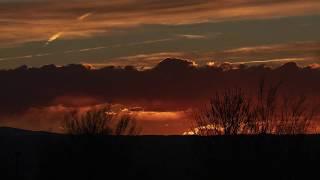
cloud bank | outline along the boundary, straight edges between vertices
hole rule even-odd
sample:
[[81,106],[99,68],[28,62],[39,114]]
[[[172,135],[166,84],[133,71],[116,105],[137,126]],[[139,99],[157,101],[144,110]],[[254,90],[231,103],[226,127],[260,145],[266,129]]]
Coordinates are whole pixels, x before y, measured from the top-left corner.
[[[110,66],[99,69],[90,69],[90,65],[71,65],[60,67],[53,65],[49,65],[38,68],[29,68],[25,66],[11,70],[0,70],[0,79],[3,85],[1,89],[0,98],[0,113],[13,113],[25,110],[31,107],[39,107],[59,104],[72,106],[77,105],[89,105],[107,102],[125,104],[132,106],[143,107],[148,110],[179,110],[188,108],[198,102],[207,99],[216,91],[223,88],[239,86],[248,89],[255,89],[262,76],[267,77],[272,82],[282,81],[292,92],[306,92],[317,96],[320,89],[319,83],[320,73],[317,63],[307,67],[299,67],[294,63],[289,63],[274,69],[261,65],[257,66],[235,65],[228,63],[212,64],[205,66],[199,66],[195,63],[191,61],[176,59],[167,59],[162,61],[154,67],[150,69],[138,70],[133,66],[120,67]],[[80,99],[76,97],[87,97]]]

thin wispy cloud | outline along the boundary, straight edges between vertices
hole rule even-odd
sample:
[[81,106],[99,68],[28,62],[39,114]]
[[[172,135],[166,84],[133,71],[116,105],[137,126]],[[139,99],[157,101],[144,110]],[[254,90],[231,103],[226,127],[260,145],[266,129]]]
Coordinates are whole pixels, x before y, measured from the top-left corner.
[[2,61],[17,60],[21,60],[30,59],[36,57],[42,57],[52,55],[52,53],[42,53],[38,54],[28,55],[20,56],[12,57],[0,58],[0,62]]
[[[20,56],[10,57],[6,57],[0,58],[0,62],[2,61],[19,60],[30,59],[36,57],[40,57],[49,56],[57,54],[65,54],[80,53],[84,53],[92,51],[96,51],[105,49],[114,48],[128,47],[132,46],[143,45],[153,44],[163,42],[172,41],[176,39],[174,38],[166,38],[162,39],[148,40],[145,41],[128,43],[126,44],[118,44],[107,46],[102,46],[86,48],[78,49],[66,50],[66,51],[51,53],[44,53],[32,54]],[[55,36],[51,37],[48,41],[49,43],[55,40],[60,36],[58,32]]]
[[283,63],[288,62],[292,62],[309,61],[314,60],[314,58],[310,57],[307,57],[303,58],[290,58],[276,59],[264,60],[256,61],[252,60],[254,61],[250,61],[234,62],[230,64],[255,64],[262,63],[264,64],[276,62],[281,62]]
[[304,42],[297,42],[282,44],[274,44],[266,45],[254,46],[244,47],[233,49],[231,49],[223,51],[225,53],[233,54],[233,53],[237,54],[256,53],[272,52],[283,51],[315,51],[320,50],[320,43],[315,41],[306,41]]
[[[90,64],[97,64],[100,68],[101,66],[114,65],[119,66],[134,65],[138,67],[152,67],[160,61],[167,58],[173,58],[192,59],[201,64],[230,62],[234,64],[240,64],[277,63],[279,64],[291,61],[305,63],[316,63],[320,61],[320,54],[319,56],[320,46],[319,42],[296,42],[296,43],[265,45],[239,48],[212,52],[192,52],[192,53],[185,51],[163,51],[148,53],[131,55],[105,59],[101,58],[90,60]],[[109,49],[120,48],[126,48],[140,46],[146,46],[159,43],[179,40],[179,38],[166,38],[162,39],[155,39],[138,42],[134,42],[104,46],[91,47],[79,49],[72,49],[59,52],[46,53],[42,52],[18,56],[0,58],[0,63],[6,63],[10,61],[26,61],[41,57],[46,57],[61,54],[81,54],[85,55],[86,53],[102,51]],[[78,63],[89,63],[84,59],[80,59]]]
[[125,66],[133,64],[135,64],[136,67],[151,68],[161,61],[167,58],[186,58],[191,56],[187,54],[182,52],[157,52],[159,53],[140,54],[130,56],[126,56],[108,60],[105,60],[105,65],[112,65]]
[[187,34],[179,34],[181,35],[177,35],[180,37],[190,39],[204,39],[208,37],[204,35]]
[[[298,0],[286,1],[288,0],[270,1],[250,0],[236,1],[220,0],[216,1],[198,0],[189,0],[180,2],[165,0],[161,1],[133,0],[115,0],[105,1],[101,0],[83,1],[55,1],[51,0],[37,1],[31,1],[25,2],[20,0],[12,2],[7,1],[1,2],[0,11],[0,38],[1,44],[15,43],[19,43],[38,40],[39,41],[44,41],[59,32],[65,32],[61,29],[67,28],[70,33],[63,34],[67,38],[75,38],[81,36],[93,36],[99,33],[107,33],[118,28],[123,28],[134,27],[145,24],[166,24],[170,25],[195,24],[202,22],[210,22],[249,19],[265,19],[292,16],[319,14],[320,10],[320,2],[316,0]],[[83,22],[89,17],[91,22]],[[78,25],[81,21],[81,26]]]

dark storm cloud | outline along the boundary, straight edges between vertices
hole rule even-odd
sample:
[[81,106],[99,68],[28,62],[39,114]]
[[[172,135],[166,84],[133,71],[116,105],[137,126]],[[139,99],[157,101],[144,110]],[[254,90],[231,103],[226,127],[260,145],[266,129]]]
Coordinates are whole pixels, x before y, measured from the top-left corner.
[[97,70],[91,70],[81,65],[71,65],[63,67],[57,67],[53,65],[40,68],[30,68],[22,67],[18,69],[5,71],[0,71],[0,80],[2,83],[0,97],[0,110],[1,114],[13,114],[24,111],[32,107],[40,107],[56,105],[72,106],[77,105],[90,105],[108,102],[141,107],[153,111],[171,111],[187,109],[201,102],[207,101],[215,91],[228,87],[242,87],[249,90],[255,90],[260,79],[263,75],[271,82],[276,82],[280,81],[284,82],[285,90],[290,88],[290,93],[297,93],[302,92],[319,97],[320,88],[319,84],[320,76],[320,72],[315,63],[312,67],[300,68],[293,63],[289,63],[275,69],[272,69],[261,66],[246,67],[242,65],[236,66],[229,64],[222,64],[218,66],[196,66],[195,62],[173,59],[166,59],[150,70],[137,71],[134,67],[130,66],[123,68],[107,67]]

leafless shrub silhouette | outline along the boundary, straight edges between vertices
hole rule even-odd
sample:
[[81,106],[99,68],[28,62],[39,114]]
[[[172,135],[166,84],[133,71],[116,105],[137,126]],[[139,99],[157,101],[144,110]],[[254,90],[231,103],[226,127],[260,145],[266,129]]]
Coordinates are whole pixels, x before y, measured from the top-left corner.
[[280,117],[277,122],[275,126],[274,131],[276,134],[303,134],[307,132],[308,132],[312,120],[316,114],[317,112],[317,107],[309,104],[308,103],[307,97],[303,95],[302,95],[297,98],[292,97],[284,96],[281,108]]
[[215,125],[211,124],[212,122],[209,121],[213,121],[209,119],[209,114],[210,112],[208,107],[204,107],[206,108],[201,108],[196,110],[192,112],[193,117],[192,126],[192,132],[191,130],[192,135],[210,136],[215,135],[221,135],[222,133],[221,128]]
[[241,89],[229,89],[222,93],[216,93],[215,95],[211,100],[209,106],[195,113],[195,121],[198,126],[195,130],[195,133],[201,135],[217,135],[221,134],[226,135],[232,135],[244,133],[250,131],[251,128],[247,125],[254,121],[255,115],[250,106],[250,99],[245,95]]
[[106,135],[138,135],[142,131],[138,127],[136,122],[134,118],[129,115],[121,115],[112,111],[111,106],[109,106],[102,108],[97,108],[90,110],[85,113],[81,115],[76,111],[74,111],[66,115],[63,122],[63,126],[67,134],[76,135],[85,135],[89,136]]
[[279,89],[282,83],[280,82],[269,86],[269,88],[266,88],[266,83],[264,78],[260,82],[258,96],[258,102],[256,106],[257,117],[256,126],[256,130],[255,134],[304,134],[308,132],[312,120],[318,111],[317,106],[310,103],[308,96],[304,94],[298,95],[300,96],[289,95],[279,92]]
[[116,125],[115,132],[114,130],[114,135],[139,135],[141,133],[141,129],[142,128],[138,127],[136,120],[131,116],[129,115],[122,115],[120,118],[120,119]]
[[[304,134],[308,132],[312,120],[318,112],[318,106],[310,104],[306,95],[295,96],[281,95],[279,89],[282,83],[280,82],[267,86],[264,77],[260,82],[257,94],[256,96],[249,97],[240,89],[228,89],[221,93],[216,93],[210,102],[209,106],[196,111],[195,111],[193,120],[194,124],[193,130],[193,134],[206,136],[215,135],[258,134]],[[257,98],[254,102],[252,97]]]
[[259,134],[269,134],[273,132],[274,126],[274,122],[276,121],[277,117],[277,102],[279,95],[279,88],[281,84],[281,82],[279,82],[275,84],[270,85],[268,89],[266,86],[266,83],[264,78],[262,78],[259,84],[257,99],[257,103],[255,109],[257,117],[256,118],[254,133]]

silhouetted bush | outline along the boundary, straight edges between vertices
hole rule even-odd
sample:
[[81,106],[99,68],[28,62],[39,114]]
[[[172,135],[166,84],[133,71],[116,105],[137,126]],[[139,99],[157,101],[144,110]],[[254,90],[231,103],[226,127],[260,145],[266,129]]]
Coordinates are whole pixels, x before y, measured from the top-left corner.
[[309,104],[308,101],[307,97],[303,95],[300,96],[295,98],[293,97],[284,96],[281,108],[280,116],[278,120],[276,123],[274,131],[277,134],[302,134],[307,133],[310,129],[311,123],[317,113],[318,109],[317,108],[319,107]]
[[233,135],[243,133],[249,130],[249,127],[245,127],[250,124],[255,115],[253,110],[250,105],[251,101],[244,93],[241,89],[229,89],[224,92],[220,93],[216,93],[214,97],[212,98],[208,107],[197,112],[195,117],[197,127],[196,134],[203,135],[218,135],[216,134]]
[[111,105],[103,108],[97,108],[90,110],[83,114],[79,114],[76,110],[66,115],[63,124],[66,134],[77,135],[132,135],[136,135],[140,134],[141,130],[137,125],[136,121],[133,117],[128,114],[123,114],[115,112],[111,109]]
[[261,79],[259,87],[258,98],[256,106],[256,112],[257,114],[254,133],[259,134],[304,134],[309,132],[312,119],[314,118],[317,113],[318,106],[310,103],[310,99],[304,94],[300,94],[299,96],[287,95],[291,93],[285,93],[289,90],[284,89],[284,93],[280,93],[279,90],[281,83],[280,82],[269,86],[269,88],[266,87],[266,83],[264,79]]
[[[248,134],[304,134],[309,132],[312,119],[313,119],[318,111],[318,106],[310,103],[306,95],[294,96],[290,96],[278,93],[281,83],[276,83],[267,87],[264,78],[260,82],[257,95],[251,94],[251,97],[239,88],[229,89],[219,93],[216,93],[210,101],[210,105],[195,111],[193,132],[190,134],[203,135],[225,135]],[[257,98],[254,101],[253,98]]]

